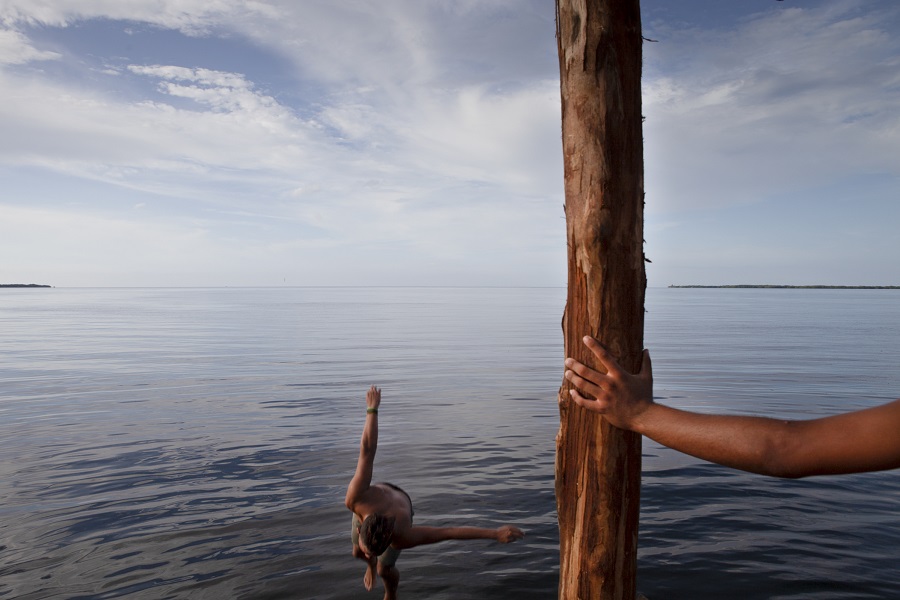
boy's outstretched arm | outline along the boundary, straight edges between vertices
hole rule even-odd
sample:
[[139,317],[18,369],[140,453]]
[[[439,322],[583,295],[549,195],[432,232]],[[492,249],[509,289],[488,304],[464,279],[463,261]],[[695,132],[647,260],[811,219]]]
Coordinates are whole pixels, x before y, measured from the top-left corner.
[[608,372],[602,373],[571,359],[566,359],[566,379],[592,398],[587,397],[577,390],[571,390],[572,399],[580,406],[602,414],[615,426],[640,433],[664,445],[705,460],[752,472],[781,477],[798,477],[891,469],[900,467],[900,400],[873,408],[807,421],[790,421],[756,417],[697,414],[654,403],[652,397],[652,374],[649,353],[645,352],[641,372],[635,376],[623,370],[609,353],[593,338],[585,337],[585,343]]
[[457,540],[489,539],[503,543],[509,543],[524,537],[524,533],[519,528],[509,525],[505,525],[494,529],[465,526],[459,527],[436,527],[416,526],[412,527],[407,537],[396,544],[404,549],[422,545],[437,543],[444,541]]
[[366,403],[367,407],[366,420],[360,443],[360,451],[356,471],[348,487],[345,499],[345,505],[352,510],[355,504],[369,488],[371,484],[375,456],[377,448],[378,429],[377,412],[381,399],[381,390],[372,384],[366,395]]

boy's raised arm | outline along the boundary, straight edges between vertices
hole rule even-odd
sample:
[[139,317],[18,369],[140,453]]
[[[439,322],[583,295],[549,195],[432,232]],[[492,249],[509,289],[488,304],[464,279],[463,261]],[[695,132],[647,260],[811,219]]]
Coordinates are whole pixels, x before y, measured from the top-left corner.
[[355,504],[368,489],[371,484],[374,463],[377,447],[378,429],[377,414],[381,399],[381,390],[372,384],[366,395],[366,401],[367,409],[366,420],[360,443],[360,451],[356,471],[348,487],[345,499],[345,505],[352,511]]

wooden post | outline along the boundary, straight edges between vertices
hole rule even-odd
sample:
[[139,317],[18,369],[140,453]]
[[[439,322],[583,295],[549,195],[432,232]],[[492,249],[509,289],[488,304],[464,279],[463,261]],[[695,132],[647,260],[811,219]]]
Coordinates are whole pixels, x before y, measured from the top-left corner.
[[[557,35],[561,77],[562,117],[568,253],[568,297],[563,319],[566,354],[602,370],[582,342],[583,335],[594,335],[632,372],[639,371],[643,334],[645,279],[643,248],[643,169],[641,91],[642,42],[639,0],[557,0]],[[557,439],[556,488],[561,558],[559,594],[560,600],[634,599],[639,505],[641,436],[617,429],[596,414],[580,408],[569,399],[569,384],[564,381],[559,393],[560,427]]]

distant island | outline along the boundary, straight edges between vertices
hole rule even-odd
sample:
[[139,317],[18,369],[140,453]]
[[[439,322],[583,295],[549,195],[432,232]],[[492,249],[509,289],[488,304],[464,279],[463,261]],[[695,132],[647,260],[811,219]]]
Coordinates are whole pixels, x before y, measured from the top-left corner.
[[867,290],[900,289],[900,286],[849,286],[827,285],[779,285],[759,284],[751,285],[741,284],[739,285],[670,285],[669,288],[690,288],[713,289],[835,289],[848,290],[852,289],[861,290]]
[[50,288],[53,287],[49,285],[35,284],[0,284],[0,288]]

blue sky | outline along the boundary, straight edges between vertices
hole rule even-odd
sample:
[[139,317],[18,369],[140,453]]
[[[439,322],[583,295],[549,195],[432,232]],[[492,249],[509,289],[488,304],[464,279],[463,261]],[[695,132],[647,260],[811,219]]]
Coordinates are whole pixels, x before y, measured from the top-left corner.
[[[463,285],[564,286],[566,277],[558,77],[552,0],[341,1],[235,0],[0,0],[0,282],[45,283],[60,286],[311,285]],[[644,0],[644,35],[658,41],[644,45],[646,244],[649,285],[751,283],[900,285],[900,4],[889,0],[792,1]]]

